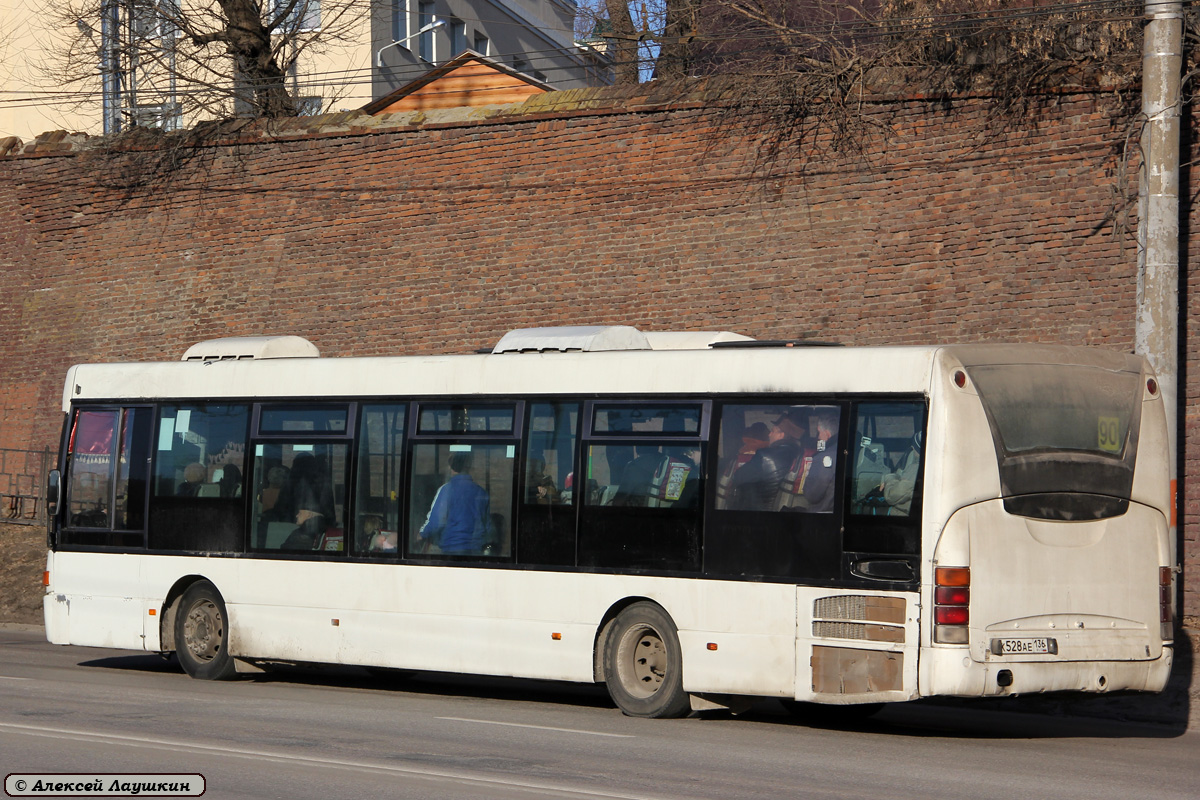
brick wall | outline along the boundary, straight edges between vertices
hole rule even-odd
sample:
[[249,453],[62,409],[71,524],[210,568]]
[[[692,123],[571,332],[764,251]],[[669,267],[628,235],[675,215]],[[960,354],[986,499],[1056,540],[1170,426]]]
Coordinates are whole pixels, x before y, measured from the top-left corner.
[[[1136,276],[1135,217],[1114,227],[1114,199],[1136,191],[1136,181],[1118,177],[1131,114],[1109,94],[1061,97],[1015,128],[987,135],[986,108],[967,99],[947,109],[914,102],[871,109],[872,138],[855,157],[820,155],[808,145],[784,158],[767,161],[751,126],[696,105],[656,106],[629,98],[609,105],[568,92],[566,101],[549,94],[514,109],[469,117],[400,116],[370,121],[340,118],[273,130],[274,142],[245,131],[226,145],[205,150],[151,192],[113,187],[137,172],[99,156],[44,153],[0,160],[0,360],[5,388],[0,429],[2,446],[37,448],[56,445],[61,378],[68,364],[85,360],[174,359],[195,341],[219,336],[285,333],[304,335],[329,356],[471,351],[517,326],[618,322],[650,329],[730,329],[765,338],[811,337],[859,345],[993,340],[1080,343],[1127,351],[1133,347]],[[1186,613],[1200,617],[1199,500],[1185,489]],[[1197,474],[1200,426],[1191,400],[1185,413],[1188,475]],[[1196,398],[1199,369],[1187,370],[1187,397]]]

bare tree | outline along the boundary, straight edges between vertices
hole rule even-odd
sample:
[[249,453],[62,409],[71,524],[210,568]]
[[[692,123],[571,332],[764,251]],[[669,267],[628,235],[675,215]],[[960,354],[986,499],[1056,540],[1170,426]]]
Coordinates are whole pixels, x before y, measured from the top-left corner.
[[613,41],[613,60],[615,67],[616,84],[638,83],[639,76],[638,37],[626,0],[605,0],[604,8],[608,16],[609,26],[605,35]]
[[576,31],[579,38],[599,38],[607,40],[613,60],[617,84],[633,84],[649,78],[682,78],[690,76],[691,44],[696,35],[699,11],[706,0],[580,0]]
[[361,29],[370,13],[370,4],[355,0],[70,0],[52,7],[64,30],[78,31],[54,60],[55,77],[60,85],[105,97],[107,133],[137,124],[161,124],[156,115],[179,124],[205,118],[293,116],[301,110],[296,65],[303,54],[314,54],[347,41]]
[[[1138,57],[1142,0],[1101,0],[1067,5],[1056,0],[648,0],[584,0],[580,14],[604,29],[623,65],[630,61],[628,42],[653,43],[654,78],[729,75],[765,80],[773,76],[805,74],[818,83],[884,89],[921,83],[921,90],[997,89],[1009,84],[1033,88],[1076,79],[1102,81],[1123,78]],[[642,78],[648,77],[646,49],[642,49]]]

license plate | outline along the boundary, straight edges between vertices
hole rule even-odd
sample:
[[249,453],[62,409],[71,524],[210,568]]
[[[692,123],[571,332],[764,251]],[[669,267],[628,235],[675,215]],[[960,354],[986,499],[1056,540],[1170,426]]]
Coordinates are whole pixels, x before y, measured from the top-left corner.
[[991,650],[994,655],[1022,655],[1045,654],[1057,654],[1058,650],[1056,640],[1049,638],[1022,638],[1018,639],[1006,638],[992,640]]

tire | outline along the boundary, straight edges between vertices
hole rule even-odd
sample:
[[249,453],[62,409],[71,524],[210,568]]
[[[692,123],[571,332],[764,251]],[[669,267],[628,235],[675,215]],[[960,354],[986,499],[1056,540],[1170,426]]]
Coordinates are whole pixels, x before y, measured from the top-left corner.
[[611,698],[624,714],[635,717],[652,718],[673,718],[685,716],[691,712],[689,695],[682,690],[682,657],[676,626],[663,609],[656,605],[642,602],[629,606],[617,616],[605,644],[604,660],[605,682]]
[[884,703],[868,703],[844,705],[827,704],[799,701],[791,699],[781,699],[781,703],[788,712],[805,722],[813,725],[835,727],[841,725],[853,725],[865,721],[883,708]]
[[221,595],[209,581],[201,580],[188,587],[183,594],[176,614],[174,627],[176,654],[185,672],[193,678],[203,680],[227,680],[236,675],[235,663],[228,650],[229,628],[228,615]]

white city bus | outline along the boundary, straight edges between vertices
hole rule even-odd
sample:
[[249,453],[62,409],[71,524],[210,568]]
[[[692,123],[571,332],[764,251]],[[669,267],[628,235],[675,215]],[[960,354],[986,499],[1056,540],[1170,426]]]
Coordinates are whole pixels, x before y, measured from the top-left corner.
[[1172,665],[1174,548],[1163,401],[1143,359],[1092,349],[1030,344],[852,348],[755,341],[733,334],[655,334],[624,327],[514,330],[486,355],[325,359],[299,337],[221,339],[196,345],[179,362],[79,365],[67,373],[60,464],[49,480],[52,515],[44,607],[48,639],[55,643],[173,652],[193,678],[227,679],[245,665],[295,661],[604,683],[621,711],[657,718],[766,697],[860,708],[936,695],[979,697],[1053,691],[1162,690]]

